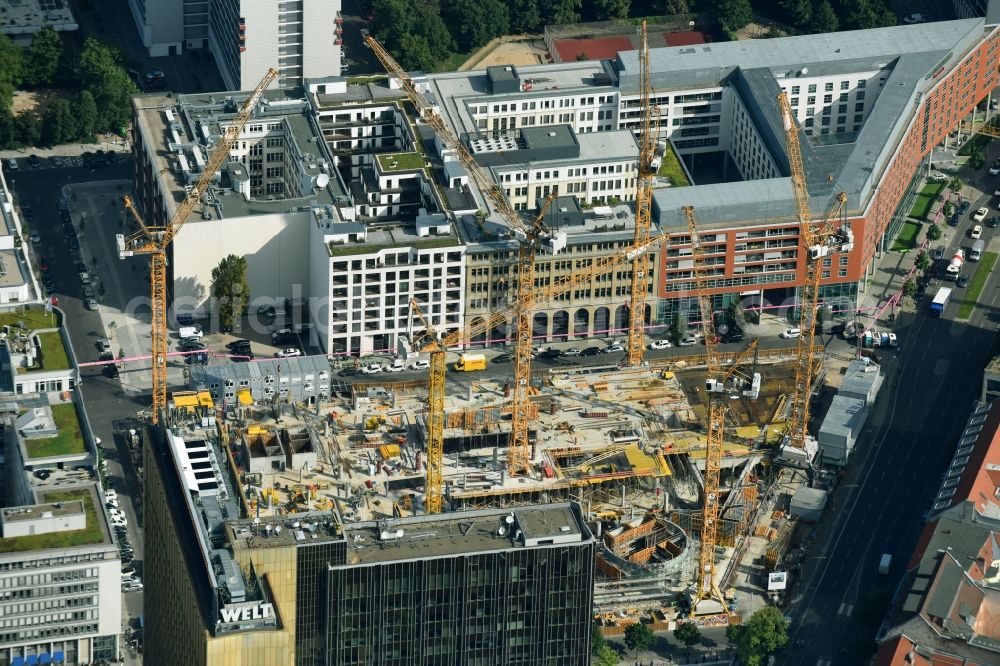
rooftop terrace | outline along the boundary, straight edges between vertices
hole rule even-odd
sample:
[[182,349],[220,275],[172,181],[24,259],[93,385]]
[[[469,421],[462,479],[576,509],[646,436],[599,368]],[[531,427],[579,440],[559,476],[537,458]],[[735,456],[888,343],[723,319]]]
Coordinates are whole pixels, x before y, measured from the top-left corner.
[[86,453],[86,447],[74,404],[72,402],[51,405],[52,414],[59,434],[54,437],[43,439],[25,439],[24,443],[29,459],[39,459],[48,457],[81,454]]
[[96,487],[91,485],[77,489],[45,493],[41,499],[46,503],[69,502],[76,500],[82,501],[86,517],[86,527],[83,529],[10,538],[0,538],[0,554],[12,553],[100,544],[109,541],[109,536],[102,527],[101,519],[98,515],[94,492]]

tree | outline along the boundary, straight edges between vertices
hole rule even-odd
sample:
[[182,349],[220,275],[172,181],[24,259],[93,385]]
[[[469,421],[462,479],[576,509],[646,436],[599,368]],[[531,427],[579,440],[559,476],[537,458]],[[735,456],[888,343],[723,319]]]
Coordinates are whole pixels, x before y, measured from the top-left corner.
[[76,138],[79,132],[74,114],[69,102],[63,99],[56,99],[50,105],[47,111],[42,124],[42,139],[48,145],[58,145],[69,142]]
[[597,666],[617,666],[620,662],[620,656],[610,645],[605,643],[598,652],[594,653],[595,659],[591,662]]
[[788,21],[793,25],[799,28],[804,29],[811,25],[813,17],[813,4],[812,0],[782,0],[780,4],[782,10],[786,13]]
[[677,15],[689,13],[689,6],[687,0],[665,0],[663,7],[663,13],[666,15]]
[[120,54],[92,37],[87,39],[78,60],[77,73],[81,87],[92,94],[98,111],[94,130],[100,132],[115,131],[128,124],[131,113],[131,96],[139,92],[135,84],[120,63]]
[[951,191],[955,193],[959,193],[963,186],[962,180],[958,177],[953,177],[949,182],[948,186]]
[[532,33],[539,31],[541,27],[541,16],[539,12],[539,4],[538,0],[511,0],[509,3],[510,32],[513,34]]
[[716,19],[726,32],[735,32],[748,24],[752,18],[752,10],[749,0],[714,0],[713,12]]
[[51,85],[55,80],[63,48],[62,41],[58,33],[50,27],[46,26],[33,34],[31,45],[24,51],[24,75],[27,83],[37,86],[44,86]]
[[674,629],[673,634],[676,639],[689,647],[698,643],[701,638],[701,633],[698,627],[689,621],[679,625]]
[[607,642],[605,637],[599,626],[594,623],[591,627],[591,654],[595,656],[599,653],[600,649],[605,646]]
[[17,140],[21,145],[32,146],[39,144],[41,136],[41,128],[38,116],[35,112],[25,110],[14,117],[14,129]]
[[836,32],[839,28],[839,22],[836,13],[828,0],[822,0],[816,7],[812,14],[812,18],[809,24],[811,33],[823,33]]
[[940,227],[936,224],[932,223],[927,229],[926,236],[929,241],[935,241],[941,238],[942,234]]
[[441,17],[451,29],[451,33],[460,51],[469,51],[485,44],[495,37],[505,34],[508,30],[510,22],[507,7],[499,0],[478,0],[472,3],[465,0],[443,0],[441,7]]
[[884,0],[857,0],[849,4],[850,8],[844,22],[844,28],[851,30],[893,26],[897,24],[896,17],[891,8],[887,6]]
[[686,329],[686,319],[681,312],[677,312],[672,321],[670,327],[670,338],[677,344],[684,336],[684,332]]
[[19,147],[16,131],[14,117],[9,109],[5,108],[0,108],[0,149],[7,149]]
[[631,0],[592,0],[593,4],[592,11],[595,20],[602,21],[617,19],[623,19],[628,17],[631,9]]
[[655,636],[649,626],[641,622],[628,625],[625,632],[625,642],[629,649],[633,649],[637,656],[639,650],[645,650],[652,646],[655,640]]
[[250,295],[247,277],[247,262],[245,257],[230,254],[221,261],[217,267],[212,270],[212,294],[215,298],[220,328],[236,329]]
[[580,22],[581,17],[580,13],[582,5],[582,0],[542,0],[541,5],[545,24],[571,24]]
[[771,605],[753,613],[749,620],[740,625],[728,625],[727,636],[730,641],[736,643],[739,660],[746,666],[761,666],[766,663],[767,657],[786,646],[788,642],[787,623],[781,611]]
[[906,297],[914,298],[918,291],[918,286],[914,280],[910,279],[907,279],[902,286],[902,292]]
[[931,265],[931,261],[929,256],[925,250],[921,250],[918,254],[915,259],[914,264],[918,270],[922,271],[927,269]]
[[954,205],[950,202],[945,202],[942,208],[942,214],[946,217],[950,217],[954,212]]
[[94,134],[98,116],[98,110],[93,96],[91,92],[87,90],[83,90],[78,97],[75,106],[77,126],[77,138],[84,140],[88,140],[92,138]]
[[984,152],[981,147],[976,146],[971,150],[968,162],[970,167],[976,170],[982,169],[986,163],[986,157]]
[[11,110],[14,92],[22,81],[23,69],[23,51],[6,35],[0,34],[0,76],[0,109]]

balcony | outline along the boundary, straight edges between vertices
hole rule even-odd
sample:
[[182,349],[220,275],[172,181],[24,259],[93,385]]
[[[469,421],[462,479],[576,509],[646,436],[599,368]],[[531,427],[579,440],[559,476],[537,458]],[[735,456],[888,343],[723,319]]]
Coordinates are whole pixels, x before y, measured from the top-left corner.
[[335,45],[339,46],[342,45],[343,42],[341,38],[339,37],[338,36],[335,40]]
[[335,17],[335,22],[338,26],[343,24],[344,20],[340,12],[337,12],[336,19]]

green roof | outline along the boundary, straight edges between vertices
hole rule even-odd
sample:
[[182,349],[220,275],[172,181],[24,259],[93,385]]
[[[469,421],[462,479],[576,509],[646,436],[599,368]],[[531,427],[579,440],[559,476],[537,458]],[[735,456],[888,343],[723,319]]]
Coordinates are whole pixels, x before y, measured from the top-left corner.
[[54,421],[58,430],[58,436],[42,439],[25,439],[25,446],[29,458],[33,459],[64,455],[81,454],[86,452],[86,447],[74,403],[62,403],[51,406]]
[[681,187],[690,186],[690,183],[680,162],[680,160],[671,143],[668,141],[657,176],[668,178],[674,187]]
[[447,247],[460,245],[458,239],[451,237],[430,237],[418,239],[412,239],[395,243],[377,244],[335,243],[328,243],[328,249],[331,257],[355,254],[371,254],[387,248],[398,247],[413,247],[421,249]]
[[377,156],[382,172],[391,172],[398,171],[422,169],[426,167],[424,157],[416,152],[407,152],[405,153],[399,153],[381,154]]
[[70,368],[69,359],[59,331],[50,331],[37,334],[37,338],[41,349],[41,353],[37,364],[31,367],[18,367],[17,372],[21,374],[44,371],[65,370]]
[[105,538],[89,488],[66,491],[45,493],[42,498],[44,503],[51,503],[75,500],[79,500],[83,502],[87,526],[83,529],[0,539],[0,553],[8,553],[97,544],[104,542]]
[[[61,325],[60,316],[56,311],[47,312],[44,307],[33,306],[6,312],[0,312],[0,327],[8,326],[14,329],[19,329],[30,333],[36,330],[57,328]],[[41,356],[38,364],[30,368],[18,367],[16,371],[20,374],[38,371],[65,370],[71,367],[67,351],[58,330],[38,334],[38,341],[41,348]]]
[[57,328],[61,323],[60,318],[58,313],[54,311],[50,313],[46,311],[44,307],[34,306],[7,312],[0,312],[0,326],[7,325],[15,328],[19,322],[24,322],[25,330],[31,330],[49,328]]

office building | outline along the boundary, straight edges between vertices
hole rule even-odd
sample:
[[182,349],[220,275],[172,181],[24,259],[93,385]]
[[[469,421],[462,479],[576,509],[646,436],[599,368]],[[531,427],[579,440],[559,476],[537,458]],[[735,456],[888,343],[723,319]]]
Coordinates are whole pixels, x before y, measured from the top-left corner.
[[324,401],[330,396],[330,365],[328,360],[321,356],[306,356],[280,359],[272,359],[251,363],[231,363],[193,366],[190,371],[190,384],[193,389],[201,391],[208,390],[215,405],[230,407],[240,404],[241,393],[246,395],[242,399],[244,405],[248,401],[266,403],[273,401],[314,404],[318,401]]
[[343,525],[334,511],[309,511],[283,516],[246,517],[240,486],[234,486],[230,457],[221,449],[214,430],[148,430],[145,435],[147,567],[159,575],[146,581],[146,662],[152,664],[214,664],[238,660],[242,663],[405,665],[461,662],[467,664],[582,664],[588,659],[592,601],[594,541],[576,504],[559,504],[392,519]]
[[19,45],[26,46],[30,44],[33,34],[43,28],[47,27],[59,32],[78,30],[78,26],[69,3],[60,2],[56,3],[43,0],[0,0],[0,13],[3,17],[0,27],[0,34],[5,34]]
[[5,161],[0,170],[0,233],[0,306],[20,304],[42,300],[42,294],[28,257],[27,251],[28,243],[15,243],[15,238],[25,239],[17,203],[7,182],[11,174]]

